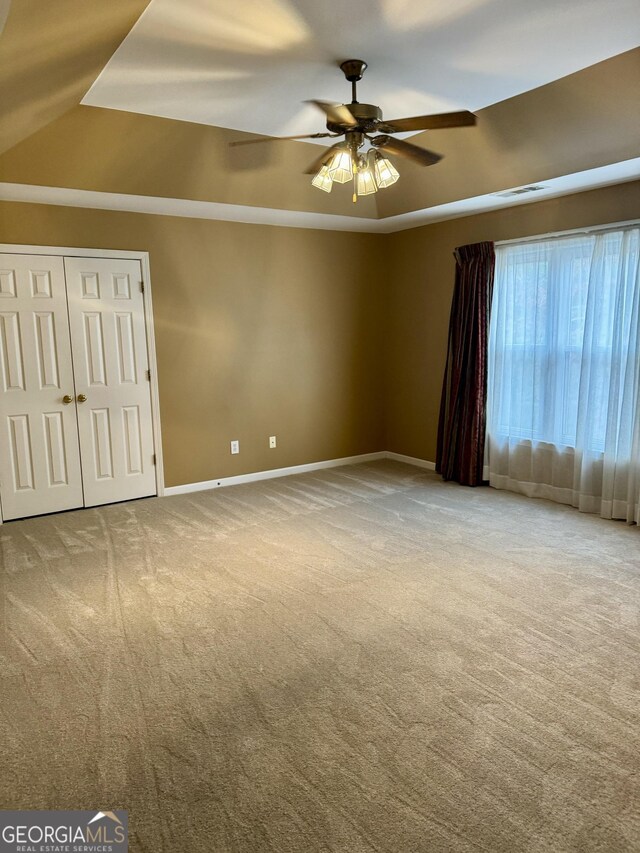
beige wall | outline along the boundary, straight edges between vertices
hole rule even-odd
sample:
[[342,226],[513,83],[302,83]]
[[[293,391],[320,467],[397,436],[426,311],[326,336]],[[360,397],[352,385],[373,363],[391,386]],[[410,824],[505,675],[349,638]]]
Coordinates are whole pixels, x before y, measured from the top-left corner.
[[[640,183],[631,183],[386,235],[329,232],[16,203],[0,203],[0,242],[141,250],[150,251],[155,316],[166,483],[173,485],[387,449],[433,461],[454,269],[452,253],[455,246],[482,240],[499,240],[640,217]],[[242,454],[231,457],[228,442],[238,438]],[[278,449],[268,450],[268,435],[278,435]]]
[[[381,322],[382,278],[375,260],[376,236],[12,203],[0,203],[0,242],[150,251],[166,484],[173,485],[381,450],[383,445]],[[230,456],[229,440],[240,439],[241,455]],[[268,435],[278,435],[278,449],[268,450]]]
[[231,147],[229,142],[259,138],[253,134],[157,117],[79,105],[0,156],[0,181],[140,195],[187,199],[374,218],[377,214],[376,196],[360,197],[355,205],[351,201],[351,185],[338,185],[328,194],[313,187],[305,170],[323,153],[323,146],[306,142],[278,141]]
[[146,6],[149,0],[25,0],[11,0],[9,12],[0,42],[0,151],[6,150],[78,104]]
[[636,218],[640,217],[640,181],[445,222],[390,235],[387,245],[387,256],[393,273],[388,319],[386,422],[386,450],[435,461],[439,406],[446,351],[449,315],[454,282],[455,266],[452,253],[456,246],[487,240],[497,241]]

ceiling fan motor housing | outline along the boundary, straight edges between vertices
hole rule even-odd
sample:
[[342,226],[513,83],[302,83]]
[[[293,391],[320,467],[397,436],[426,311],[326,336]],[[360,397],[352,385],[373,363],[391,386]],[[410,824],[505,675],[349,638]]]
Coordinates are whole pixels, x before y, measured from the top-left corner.
[[[370,132],[375,130],[377,122],[382,121],[382,111],[378,106],[374,105],[355,102],[344,105],[351,113],[359,124],[351,129],[363,132]],[[339,133],[344,132],[344,126],[327,121],[327,126],[328,130],[335,133]]]

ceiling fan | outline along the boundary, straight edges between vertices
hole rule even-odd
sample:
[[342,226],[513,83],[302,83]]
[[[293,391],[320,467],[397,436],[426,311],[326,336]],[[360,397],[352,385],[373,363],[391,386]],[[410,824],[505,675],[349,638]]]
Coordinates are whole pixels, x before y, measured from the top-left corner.
[[[305,174],[315,174],[311,184],[329,193],[334,182],[343,183],[354,180],[353,202],[358,196],[371,194],[396,182],[400,176],[386,155],[404,157],[422,166],[433,165],[443,159],[441,155],[400,139],[393,138],[391,134],[409,131],[432,130],[476,125],[476,117],[472,112],[464,111],[404,118],[385,121],[380,108],[375,105],[358,103],[356,87],[368,65],[360,59],[348,59],[339,65],[352,88],[352,101],[348,104],[335,104],[321,100],[308,100],[325,114],[327,132],[283,137],[270,137],[232,142],[232,146],[274,141],[280,139],[311,139],[344,137],[344,141],[331,145],[305,170]],[[371,147],[365,154],[359,153],[367,141]]]

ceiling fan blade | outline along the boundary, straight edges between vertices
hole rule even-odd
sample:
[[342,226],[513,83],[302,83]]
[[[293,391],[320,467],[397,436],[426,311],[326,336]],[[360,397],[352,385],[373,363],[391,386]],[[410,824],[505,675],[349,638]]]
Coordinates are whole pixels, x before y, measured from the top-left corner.
[[406,131],[428,130],[470,126],[476,125],[477,118],[473,113],[466,111],[455,112],[398,119],[382,122],[378,127],[386,133]]
[[335,104],[330,102],[319,100],[310,100],[305,103],[313,104],[323,111],[332,124],[341,125],[347,127],[356,127],[357,121],[346,106],[341,104]]
[[442,159],[442,155],[437,154],[428,150],[419,147],[411,143],[384,135],[371,138],[371,144],[388,154],[400,156],[407,158],[420,165],[425,166],[433,165]]
[[322,155],[317,158],[305,171],[304,174],[314,174],[320,170],[330,159],[333,155],[334,151],[338,147],[340,143],[336,143],[323,151]]
[[237,146],[276,141],[285,140],[314,139],[318,138],[333,137],[341,134],[334,134],[327,132],[319,133],[303,135],[299,135],[279,137],[263,137],[254,139],[233,141],[228,144],[231,146]]

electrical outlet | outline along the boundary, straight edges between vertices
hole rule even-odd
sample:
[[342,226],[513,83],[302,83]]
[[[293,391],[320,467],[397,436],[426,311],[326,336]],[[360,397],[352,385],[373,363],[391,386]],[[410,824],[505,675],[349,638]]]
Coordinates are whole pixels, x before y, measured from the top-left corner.
[[232,440],[230,444],[231,452],[231,454],[239,454],[239,440]]
[[276,448],[277,445],[276,436],[270,436],[269,439],[269,446],[271,449]]

